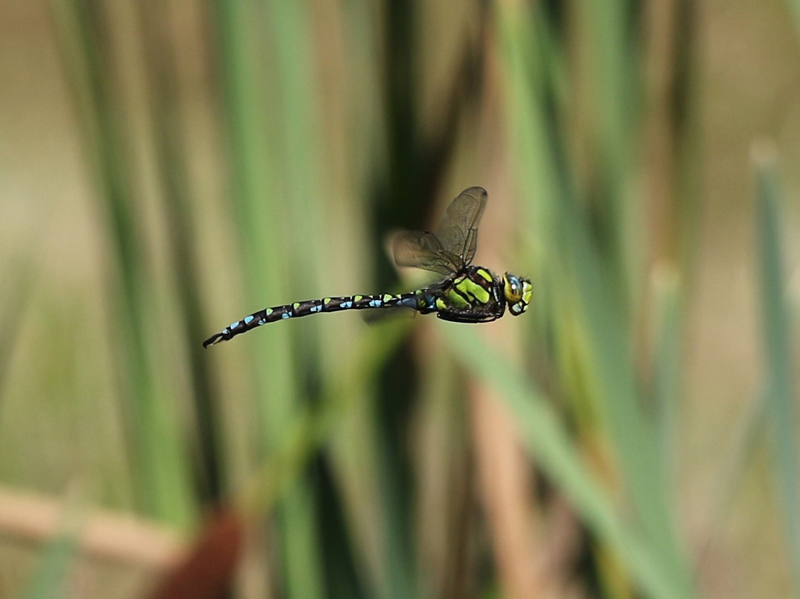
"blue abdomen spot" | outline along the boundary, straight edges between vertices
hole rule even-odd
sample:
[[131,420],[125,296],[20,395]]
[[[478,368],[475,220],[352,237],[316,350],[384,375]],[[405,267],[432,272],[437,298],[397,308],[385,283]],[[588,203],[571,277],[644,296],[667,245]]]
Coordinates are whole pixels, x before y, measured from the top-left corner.
[[399,303],[403,306],[411,308],[416,308],[417,303],[415,299],[413,298],[408,298],[401,300]]
[[285,312],[281,314],[281,318],[283,319],[287,319],[291,317],[292,315],[292,314],[288,312]]
[[352,308],[353,304],[353,302],[351,301],[346,301],[348,302],[343,302],[341,305],[342,308]]
[[378,299],[374,299],[369,302],[369,306],[375,308],[380,307],[382,302]]
[[239,321],[237,321],[229,325],[229,329],[233,330],[239,326]]
[[247,325],[254,320],[254,317],[252,316],[247,316],[244,318],[244,322],[246,326]]

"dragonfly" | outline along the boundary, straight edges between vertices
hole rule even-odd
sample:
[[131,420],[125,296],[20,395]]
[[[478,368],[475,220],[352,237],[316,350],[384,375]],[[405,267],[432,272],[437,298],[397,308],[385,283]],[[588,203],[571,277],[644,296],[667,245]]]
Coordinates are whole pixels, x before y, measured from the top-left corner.
[[442,320],[460,323],[487,323],[502,317],[507,310],[515,317],[525,312],[532,299],[532,286],[530,280],[507,272],[501,277],[485,267],[472,264],[477,248],[478,226],[486,206],[488,195],[483,187],[470,187],[462,192],[451,202],[441,223],[436,231],[406,231],[395,236],[392,245],[393,258],[398,266],[415,267],[442,275],[443,279],[427,287],[399,294],[381,294],[328,297],[265,308],[234,322],[203,342],[204,348],[214,345],[266,324],[315,314],[353,310],[396,310],[405,308],[423,314],[435,313]]

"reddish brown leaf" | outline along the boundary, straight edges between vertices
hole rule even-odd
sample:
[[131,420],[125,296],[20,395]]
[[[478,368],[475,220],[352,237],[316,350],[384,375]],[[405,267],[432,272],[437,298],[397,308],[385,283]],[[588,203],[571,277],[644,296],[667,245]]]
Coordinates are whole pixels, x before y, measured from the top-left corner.
[[243,543],[244,531],[244,524],[239,515],[230,510],[218,511],[207,525],[203,533],[186,559],[168,575],[158,588],[150,595],[148,599],[220,599],[229,591]]

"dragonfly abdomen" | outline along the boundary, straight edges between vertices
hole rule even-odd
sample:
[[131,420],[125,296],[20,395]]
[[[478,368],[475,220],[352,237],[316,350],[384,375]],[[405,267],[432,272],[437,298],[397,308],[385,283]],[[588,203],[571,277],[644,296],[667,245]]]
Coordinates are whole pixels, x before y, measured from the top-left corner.
[[281,320],[306,316],[313,314],[353,310],[406,307],[415,310],[424,311],[433,300],[423,296],[421,291],[415,293],[363,295],[332,297],[304,301],[266,308],[233,323],[202,343],[204,347],[229,340],[238,335],[263,325]]

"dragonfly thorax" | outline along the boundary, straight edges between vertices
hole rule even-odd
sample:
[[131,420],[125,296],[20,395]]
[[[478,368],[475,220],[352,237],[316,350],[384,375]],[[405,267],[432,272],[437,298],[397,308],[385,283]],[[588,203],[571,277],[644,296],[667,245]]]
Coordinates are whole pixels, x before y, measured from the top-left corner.
[[502,288],[502,279],[484,267],[468,265],[444,281],[424,291],[433,294],[436,302],[422,313],[436,312],[439,318],[457,322],[488,322],[501,317],[505,311],[506,303]]

